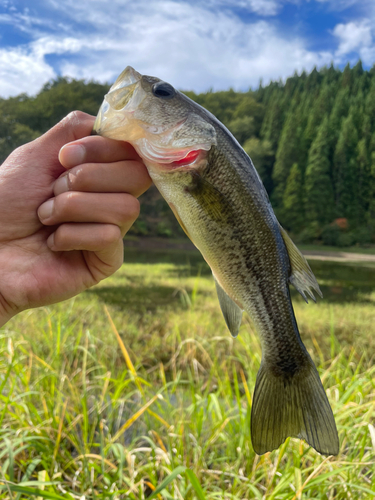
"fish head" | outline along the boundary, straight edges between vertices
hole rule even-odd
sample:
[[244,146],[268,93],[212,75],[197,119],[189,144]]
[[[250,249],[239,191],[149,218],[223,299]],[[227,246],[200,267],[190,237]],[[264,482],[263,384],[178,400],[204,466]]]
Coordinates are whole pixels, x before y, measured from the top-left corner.
[[170,84],[155,77],[142,75],[129,66],[119,76],[105,97],[94,125],[94,133],[115,139],[130,142],[144,160],[147,166],[163,168],[180,168],[194,163],[217,142],[215,128],[202,115],[205,110],[178,91]]

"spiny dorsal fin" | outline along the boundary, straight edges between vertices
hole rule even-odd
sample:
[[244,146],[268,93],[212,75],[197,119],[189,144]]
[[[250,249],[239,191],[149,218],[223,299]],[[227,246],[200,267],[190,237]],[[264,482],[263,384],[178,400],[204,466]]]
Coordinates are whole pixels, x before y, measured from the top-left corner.
[[217,280],[213,274],[216,287],[216,289],[220,305],[225,321],[230,332],[233,337],[235,337],[238,335],[241,323],[243,311],[228,295],[219,284]]
[[316,302],[316,300],[311,289],[314,289],[322,299],[323,296],[316,279],[310,267],[305,258],[295,245],[283,228],[279,225],[282,236],[287,249],[291,265],[291,274],[289,280],[295,287],[308,304],[308,301],[305,292]]

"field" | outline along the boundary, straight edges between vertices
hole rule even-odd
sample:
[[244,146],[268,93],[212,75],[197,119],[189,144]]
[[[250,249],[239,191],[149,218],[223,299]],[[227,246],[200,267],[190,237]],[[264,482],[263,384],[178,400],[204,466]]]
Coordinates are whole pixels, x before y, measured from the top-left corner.
[[322,457],[300,440],[289,439],[277,450],[259,457],[253,452],[250,436],[250,409],[255,380],[261,357],[260,345],[249,318],[245,315],[238,339],[232,339],[222,318],[209,269],[196,251],[165,251],[144,253],[130,248],[125,255],[125,264],[116,275],[76,298],[51,307],[22,313],[0,330],[0,467],[0,499],[48,498],[53,499],[238,499],[366,499],[375,497],[375,373],[374,358],[375,336],[375,264],[360,264],[311,261],[325,298],[308,305],[293,291],[293,300],[302,338],[317,365],[335,415],[340,437],[340,454],[336,457]]

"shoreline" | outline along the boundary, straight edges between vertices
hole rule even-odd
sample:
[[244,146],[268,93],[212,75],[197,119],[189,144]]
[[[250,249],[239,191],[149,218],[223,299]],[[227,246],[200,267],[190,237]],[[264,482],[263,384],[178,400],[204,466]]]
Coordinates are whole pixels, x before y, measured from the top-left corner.
[[[161,238],[145,237],[141,238],[133,237],[128,237],[124,239],[125,247],[138,249],[144,251],[165,250],[198,251],[192,242],[185,240],[170,240],[166,238]],[[350,252],[323,250],[301,250],[302,254],[310,260],[333,261],[338,262],[375,262],[375,255]]]

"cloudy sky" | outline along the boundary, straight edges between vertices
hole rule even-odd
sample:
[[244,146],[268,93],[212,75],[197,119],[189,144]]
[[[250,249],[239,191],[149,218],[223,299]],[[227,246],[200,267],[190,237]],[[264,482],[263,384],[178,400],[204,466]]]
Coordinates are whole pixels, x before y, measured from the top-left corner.
[[125,66],[130,65],[142,73],[160,77],[181,89],[200,91],[226,89],[230,87],[243,90],[258,86],[260,79],[265,83],[306,70],[332,63],[341,68],[348,62],[354,63],[360,58],[367,69],[375,63],[375,0],[96,0],[0,0],[0,96],[6,97],[25,92],[31,95],[37,93],[45,82],[59,75],[96,80],[102,82],[112,82]]

